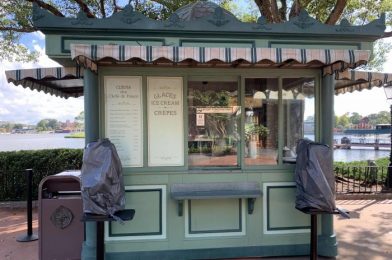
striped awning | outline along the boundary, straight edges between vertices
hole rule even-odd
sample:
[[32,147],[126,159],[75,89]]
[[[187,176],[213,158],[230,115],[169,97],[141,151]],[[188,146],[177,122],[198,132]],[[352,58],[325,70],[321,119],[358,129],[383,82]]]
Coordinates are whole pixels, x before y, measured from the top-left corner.
[[369,58],[369,51],[357,50],[304,49],[274,48],[229,48],[195,47],[157,46],[104,45],[71,44],[71,57],[77,61],[80,65],[93,71],[97,71],[98,64],[102,66],[117,64],[166,66],[171,65],[182,66],[180,65],[203,67],[255,67],[278,68],[322,68],[324,75],[330,74],[350,68],[354,68],[362,64],[366,64]]
[[335,75],[336,80],[335,89],[335,93],[338,94],[350,93],[356,91],[361,91],[365,89],[370,89],[374,87],[384,87],[392,85],[392,74],[368,71],[364,71],[346,70],[347,71],[340,72]]
[[25,88],[29,88],[32,90],[42,91],[45,93],[65,98],[72,97],[78,97],[83,95],[83,71],[84,69],[79,66],[73,67],[59,67],[47,68],[27,69],[6,71],[6,75],[8,82],[12,82],[16,85],[21,85]]

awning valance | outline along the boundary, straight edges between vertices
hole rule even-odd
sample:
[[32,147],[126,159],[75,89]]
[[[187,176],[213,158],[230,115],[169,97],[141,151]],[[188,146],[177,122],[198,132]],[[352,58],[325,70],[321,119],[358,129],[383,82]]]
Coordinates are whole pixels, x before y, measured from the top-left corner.
[[77,61],[77,63],[96,72],[98,65],[128,64],[131,65],[145,64],[166,66],[174,64],[178,66],[184,65],[189,66],[207,67],[211,66],[218,67],[226,67],[230,66],[243,67],[292,68],[322,68],[324,74],[332,74],[337,71],[342,71],[348,68],[353,68],[366,63],[369,58],[369,51],[361,50],[341,50],[319,49],[300,49],[278,48],[230,48],[196,47],[158,46],[103,45],[71,44],[71,57]]
[[32,90],[42,91],[45,93],[65,98],[72,97],[78,97],[83,95],[83,69],[79,65],[74,67],[59,67],[47,68],[27,69],[6,71],[6,75],[8,82],[12,82],[16,85],[21,85],[25,88],[29,88]]
[[343,94],[348,92],[350,93],[356,91],[361,91],[365,89],[370,89],[373,87],[383,87],[392,85],[392,74],[367,71],[363,71],[347,70],[342,72],[336,73],[335,78],[336,78],[335,91],[336,94]]

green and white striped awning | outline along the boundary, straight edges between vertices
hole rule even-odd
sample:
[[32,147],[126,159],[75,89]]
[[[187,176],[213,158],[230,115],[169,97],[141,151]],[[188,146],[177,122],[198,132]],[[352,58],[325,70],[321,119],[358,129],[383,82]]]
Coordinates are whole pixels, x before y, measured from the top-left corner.
[[335,93],[338,94],[351,93],[355,91],[361,91],[365,89],[370,89],[374,87],[384,87],[392,85],[392,74],[367,71],[363,71],[347,70],[342,72],[335,74],[336,81],[335,88]]
[[83,73],[84,69],[79,66],[73,67],[59,67],[47,68],[27,69],[6,71],[6,75],[8,82],[12,82],[16,85],[21,85],[25,88],[29,88],[32,90],[42,91],[45,93],[65,98],[72,97],[78,97],[83,95]]
[[225,48],[191,47],[147,46],[107,45],[94,45],[76,44],[71,46],[71,56],[80,65],[73,67],[61,67],[6,71],[8,82],[12,82],[16,85],[21,85],[26,88],[35,89],[53,95],[66,98],[71,97],[78,97],[83,95],[83,67],[96,71],[99,66],[106,66],[116,64],[131,66],[141,65],[146,66],[179,66],[184,65],[188,67],[249,67],[272,68],[303,68],[310,69],[315,68],[322,69],[324,74],[335,74],[336,80],[335,90],[336,94],[340,94],[357,90],[368,89],[375,86],[381,87],[392,83],[392,75],[380,73],[348,70],[347,68],[353,68],[366,63],[369,57],[369,51],[352,50],[291,49],[277,48]]
[[71,44],[71,57],[81,65],[96,72],[98,65],[103,66],[116,64],[166,66],[174,65],[179,66],[183,65],[187,66],[208,67],[254,67],[277,68],[322,68],[324,74],[332,74],[337,71],[342,71],[348,68],[354,68],[362,64],[366,64],[369,58],[369,51],[361,50],[341,50],[319,49],[300,49],[278,48],[224,48],[202,47],[155,46],[106,45],[105,45]]

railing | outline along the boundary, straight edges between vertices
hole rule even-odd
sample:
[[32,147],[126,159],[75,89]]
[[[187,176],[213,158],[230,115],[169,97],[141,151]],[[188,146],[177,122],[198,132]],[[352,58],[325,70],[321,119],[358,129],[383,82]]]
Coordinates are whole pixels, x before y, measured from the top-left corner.
[[335,167],[336,191],[337,194],[345,194],[360,193],[364,194],[369,193],[373,194],[378,193],[384,192],[388,190],[387,185],[388,181],[388,167],[370,166],[352,166],[348,167]]

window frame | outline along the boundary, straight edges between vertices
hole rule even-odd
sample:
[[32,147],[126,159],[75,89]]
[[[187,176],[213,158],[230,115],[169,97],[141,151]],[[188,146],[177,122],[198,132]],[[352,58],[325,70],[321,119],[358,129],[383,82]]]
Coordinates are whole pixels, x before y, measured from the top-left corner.
[[[143,126],[144,131],[143,136],[143,167],[124,167],[124,174],[157,174],[157,172],[174,173],[225,173],[229,172],[236,173],[251,172],[260,173],[260,171],[270,172],[292,170],[296,166],[282,163],[284,132],[282,88],[284,78],[314,78],[315,82],[315,108],[315,141],[319,141],[321,130],[320,122],[322,122],[321,107],[321,71],[316,69],[291,69],[245,68],[218,68],[214,69],[208,68],[169,68],[115,67],[98,67],[99,83],[99,126],[100,124],[99,135],[102,139],[105,135],[105,128],[104,76],[142,76],[142,82]],[[240,137],[239,151],[237,153],[237,157],[238,167],[189,167],[188,162],[188,82],[193,80],[230,81],[237,81],[238,85],[238,104],[241,109],[241,113],[239,121],[240,127],[238,133]],[[182,77],[183,81],[183,110],[184,116],[183,120],[184,140],[184,166],[168,166],[148,167],[147,114],[147,77]],[[245,78],[277,78],[279,83],[278,102],[279,106],[278,111],[279,118],[278,123],[278,165],[245,165],[244,158],[244,154],[245,142],[244,138],[245,116]]]

